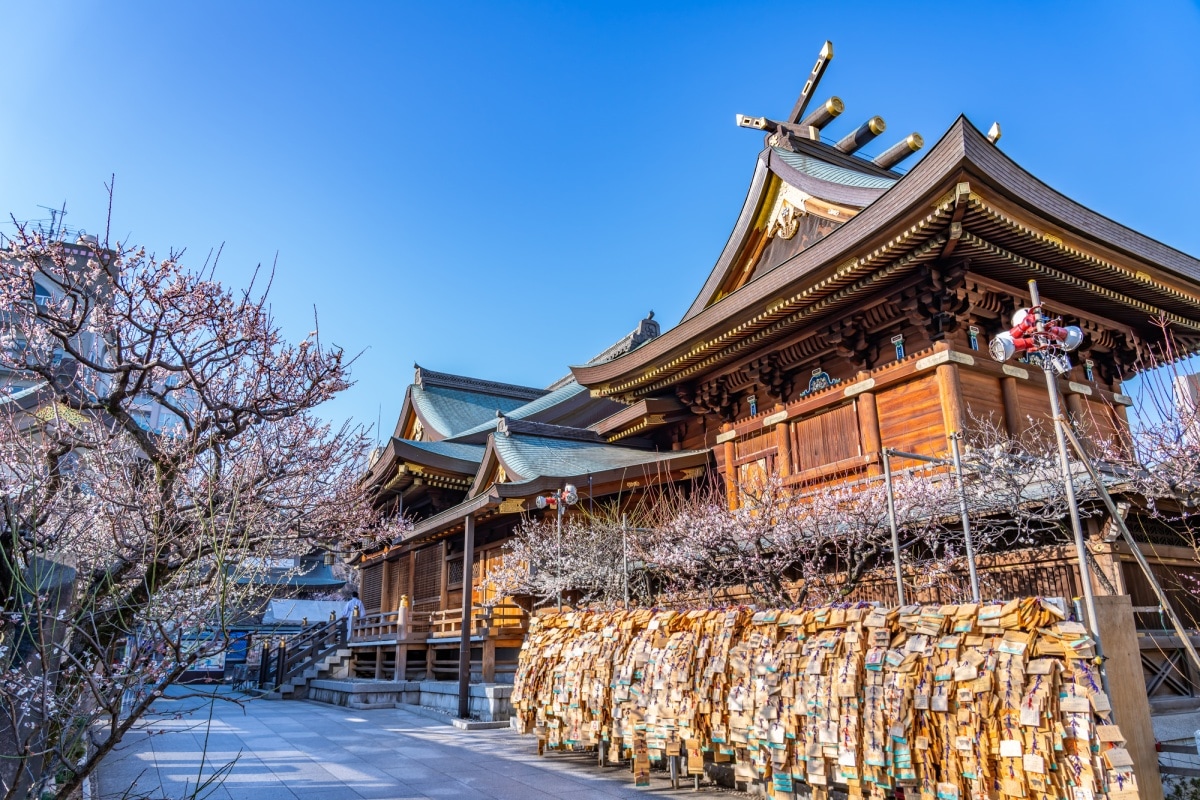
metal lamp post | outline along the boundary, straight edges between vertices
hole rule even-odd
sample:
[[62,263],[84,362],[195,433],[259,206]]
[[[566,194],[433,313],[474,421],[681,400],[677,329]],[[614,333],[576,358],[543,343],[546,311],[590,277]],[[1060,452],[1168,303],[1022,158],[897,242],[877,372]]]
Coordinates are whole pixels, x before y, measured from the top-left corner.
[[1078,566],[1089,629],[1100,653],[1098,621],[1085,542],[1073,483],[1058,389],[1056,383],[1057,375],[1066,373],[1072,365],[1063,353],[1076,349],[1083,340],[1082,330],[1075,326],[1060,326],[1043,312],[1036,280],[1029,280],[1032,308],[1018,310],[1013,319],[1013,328],[994,337],[988,347],[994,360],[1004,362],[1017,353],[1038,353],[1044,374],[1058,449],[1058,458],[1063,478],[1078,561]]
[[575,504],[578,500],[577,488],[572,484],[568,483],[561,490],[542,496],[538,496],[535,501],[537,508],[542,509],[549,507],[556,509],[556,564],[557,604],[558,611],[561,613],[563,605],[562,598],[562,574],[561,551],[562,519],[567,506]]

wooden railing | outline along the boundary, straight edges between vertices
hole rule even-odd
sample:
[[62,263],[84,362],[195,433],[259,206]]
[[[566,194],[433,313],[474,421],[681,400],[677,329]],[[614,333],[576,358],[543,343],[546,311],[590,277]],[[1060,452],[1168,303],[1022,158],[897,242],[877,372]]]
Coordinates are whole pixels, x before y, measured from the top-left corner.
[[[462,635],[462,609],[427,612],[413,612],[406,607],[398,611],[369,613],[354,619],[350,639],[350,643],[360,643],[390,641],[418,641],[430,638],[445,638]],[[477,606],[472,609],[471,636],[505,634],[520,635],[527,629],[528,614],[518,606],[507,603],[488,608]]]
[[327,621],[311,626],[289,640],[280,648],[282,663],[276,670],[275,685],[282,684],[292,677],[301,673],[318,660],[346,643],[346,626],[344,620],[332,619]]

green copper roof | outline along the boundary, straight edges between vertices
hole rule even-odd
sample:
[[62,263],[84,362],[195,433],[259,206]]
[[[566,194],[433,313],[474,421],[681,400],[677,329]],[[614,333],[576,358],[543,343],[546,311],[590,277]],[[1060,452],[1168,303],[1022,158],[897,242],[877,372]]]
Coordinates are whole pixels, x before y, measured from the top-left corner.
[[[511,419],[525,419],[555,406],[587,390],[573,380],[565,385],[537,399],[527,403],[509,412],[505,411],[505,416]],[[493,430],[496,426],[497,417],[493,415],[489,420],[474,427],[455,434],[456,438]]]
[[539,477],[570,477],[619,469],[628,469],[631,476],[655,471],[657,464],[700,451],[672,451],[664,452],[646,451],[602,443],[537,436],[497,434],[494,438],[497,455],[509,471],[526,481]]
[[443,441],[428,441],[396,440],[408,447],[449,458],[477,463],[481,462],[486,446]]
[[802,153],[788,151],[778,148],[772,148],[779,157],[792,168],[818,179],[847,186],[881,189],[887,189],[895,184],[897,180],[860,172],[823,161]]
[[494,419],[497,411],[508,413],[528,403],[527,398],[514,398],[435,385],[425,386],[414,384],[410,389],[412,402],[423,423],[444,437],[449,437]]

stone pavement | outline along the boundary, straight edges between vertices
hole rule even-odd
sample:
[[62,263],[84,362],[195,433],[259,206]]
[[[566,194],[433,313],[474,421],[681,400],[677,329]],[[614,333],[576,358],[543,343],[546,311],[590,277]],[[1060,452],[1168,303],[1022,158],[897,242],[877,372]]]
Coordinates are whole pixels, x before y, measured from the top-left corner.
[[360,711],[302,701],[248,701],[244,707],[222,700],[163,698],[154,707],[165,715],[149,719],[140,731],[132,732],[98,770],[98,800],[122,797],[181,798],[189,795],[198,782],[237,757],[237,762],[221,784],[197,795],[222,800],[356,800],[360,798],[507,798],[515,800],[546,798],[623,798],[653,796],[698,798],[731,797],[711,786],[697,794],[686,779],[675,792],[663,772],[654,772],[650,789],[634,789],[628,767],[597,768],[593,755],[557,753],[538,758],[535,739],[507,729],[463,732],[443,722],[396,709]]

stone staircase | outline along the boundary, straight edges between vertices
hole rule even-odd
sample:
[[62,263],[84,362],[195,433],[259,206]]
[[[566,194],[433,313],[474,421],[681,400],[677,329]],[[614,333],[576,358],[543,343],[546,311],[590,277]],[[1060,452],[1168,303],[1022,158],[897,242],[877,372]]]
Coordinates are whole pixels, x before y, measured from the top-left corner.
[[273,679],[274,686],[264,685],[266,699],[303,699],[306,695],[309,683],[313,680],[324,677],[346,677],[353,651],[347,646],[345,620],[332,619],[309,627],[283,645],[276,655],[277,665]]
[[288,678],[274,689],[264,695],[264,699],[274,700],[287,699],[303,699],[307,696],[308,686],[314,680],[325,678],[341,678],[347,675],[353,650],[343,647],[327,654],[313,662],[299,673]]

